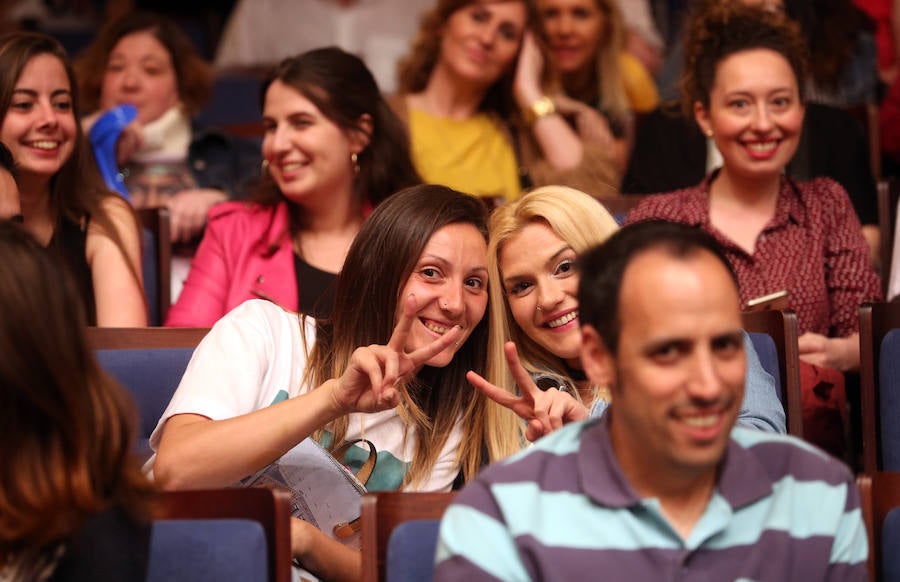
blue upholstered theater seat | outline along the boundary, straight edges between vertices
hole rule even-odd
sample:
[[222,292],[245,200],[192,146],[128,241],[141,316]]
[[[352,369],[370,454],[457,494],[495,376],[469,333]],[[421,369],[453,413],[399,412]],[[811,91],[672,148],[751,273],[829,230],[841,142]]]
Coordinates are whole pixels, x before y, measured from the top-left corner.
[[193,353],[193,348],[149,348],[147,349],[118,349],[96,350],[95,354],[102,368],[129,390],[137,405],[140,415],[140,430],[138,434],[138,450],[146,459],[150,455],[149,438],[176,389]]
[[900,507],[896,507],[888,512],[883,523],[881,535],[882,549],[882,579],[886,582],[900,582]]
[[878,412],[880,416],[880,445],[882,465],[881,469],[885,471],[900,471],[900,423],[898,419],[900,415],[900,329],[893,329],[885,335],[880,347],[880,351],[879,368],[876,372],[879,376],[879,403]]
[[388,543],[386,555],[386,582],[419,582],[432,580],[433,574],[434,560],[439,530],[440,520],[413,520],[398,524],[391,534]]
[[258,124],[261,116],[260,109],[259,94],[261,83],[261,76],[257,73],[245,73],[229,72],[219,74],[215,77],[211,101],[197,115],[196,123],[202,127],[220,127],[244,123],[254,123]]
[[253,582],[266,582],[269,576],[266,537],[262,525],[257,521],[241,519],[181,519],[177,520],[158,520],[154,522],[151,536],[150,555],[146,582],[217,582],[230,581]]

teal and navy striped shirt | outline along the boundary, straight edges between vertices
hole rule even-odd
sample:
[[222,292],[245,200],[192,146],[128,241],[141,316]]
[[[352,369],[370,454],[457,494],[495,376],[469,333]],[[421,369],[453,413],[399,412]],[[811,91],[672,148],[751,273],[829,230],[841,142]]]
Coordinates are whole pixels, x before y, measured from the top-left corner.
[[607,415],[600,419],[569,425],[504,462],[487,469],[458,495],[442,520],[435,580],[620,580],[630,582],[649,580],[866,580],[867,539],[855,481],[845,465],[795,438],[736,427],[732,432],[713,496],[687,539],[683,539],[667,522],[656,499],[641,499],[630,486],[618,464],[610,442]]

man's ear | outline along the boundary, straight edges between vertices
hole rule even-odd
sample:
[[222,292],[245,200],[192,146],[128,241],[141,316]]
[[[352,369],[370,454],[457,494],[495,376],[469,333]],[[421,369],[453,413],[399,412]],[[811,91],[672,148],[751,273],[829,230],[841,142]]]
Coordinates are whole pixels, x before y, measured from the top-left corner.
[[596,330],[593,326],[586,324],[581,327],[582,338],[581,353],[581,360],[584,371],[593,386],[615,387],[616,379],[616,374],[613,356]]

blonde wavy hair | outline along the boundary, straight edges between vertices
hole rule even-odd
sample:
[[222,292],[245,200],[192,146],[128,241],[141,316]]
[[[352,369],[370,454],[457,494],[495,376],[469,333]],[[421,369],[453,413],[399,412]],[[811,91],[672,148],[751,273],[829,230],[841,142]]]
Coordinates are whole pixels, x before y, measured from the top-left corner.
[[[516,392],[516,386],[506,363],[504,345],[507,340],[516,344],[522,365],[531,373],[545,372],[563,378],[571,387],[576,385],[562,360],[535,342],[516,325],[507,301],[499,257],[507,241],[528,225],[537,222],[544,222],[579,255],[604,241],[618,229],[616,221],[600,202],[582,191],[560,185],[551,185],[535,189],[522,196],[519,200],[501,207],[492,214],[489,225],[488,263],[490,324],[487,366],[487,377],[490,382],[511,392]],[[524,424],[515,415],[498,405],[487,407],[485,424],[489,430],[488,445],[491,449],[508,453],[514,452],[522,447]]]

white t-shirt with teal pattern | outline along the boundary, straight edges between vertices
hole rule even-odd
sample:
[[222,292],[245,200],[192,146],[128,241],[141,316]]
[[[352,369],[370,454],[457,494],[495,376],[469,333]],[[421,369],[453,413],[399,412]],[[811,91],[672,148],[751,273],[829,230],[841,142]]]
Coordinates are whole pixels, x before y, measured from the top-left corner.
[[[265,300],[250,300],[237,307],[218,322],[198,346],[174,395],[151,436],[150,443],[155,452],[158,448],[163,424],[173,415],[187,413],[202,415],[213,420],[221,420],[249,413],[286,399],[308,392],[311,388],[301,384],[309,353],[315,341],[315,320],[285,310]],[[347,440],[359,439],[364,425],[365,437],[375,445],[378,452],[376,468],[366,486],[371,491],[398,490],[415,450],[416,437],[394,410],[368,414],[350,414]],[[428,479],[413,488],[420,491],[448,491],[458,472],[457,451],[462,437],[458,427],[451,433]],[[354,446],[345,458],[352,469],[357,469],[368,453],[364,448]],[[155,456],[146,463],[151,470]]]

